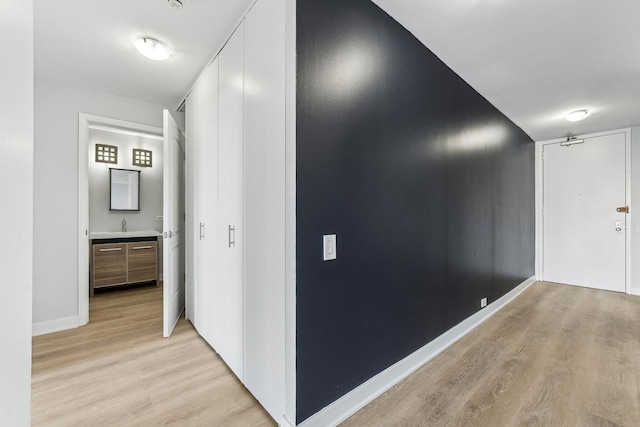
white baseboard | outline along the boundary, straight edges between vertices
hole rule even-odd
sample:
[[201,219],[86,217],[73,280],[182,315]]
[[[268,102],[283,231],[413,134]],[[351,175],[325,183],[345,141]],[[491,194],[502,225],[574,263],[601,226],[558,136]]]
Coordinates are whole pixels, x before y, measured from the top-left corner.
[[286,416],[287,415],[283,415],[280,419],[278,423],[278,427],[295,427],[295,424],[290,421]]
[[38,336],[61,331],[76,328],[80,326],[79,316],[78,315],[49,321],[34,323],[33,325],[32,336]]
[[466,319],[410,355],[391,366],[324,408],[300,424],[301,427],[320,427],[335,426],[342,422],[446,349],[475,328],[511,301],[536,281],[535,277],[531,277],[500,298]]

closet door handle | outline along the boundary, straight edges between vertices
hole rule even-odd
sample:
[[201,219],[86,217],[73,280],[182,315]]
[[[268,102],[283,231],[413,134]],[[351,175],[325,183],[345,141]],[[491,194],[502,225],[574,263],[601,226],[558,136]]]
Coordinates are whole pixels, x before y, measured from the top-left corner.
[[234,247],[235,247],[235,226],[229,225],[228,230],[228,236],[229,248]]
[[100,252],[109,252],[120,251],[123,249],[121,248],[111,248],[109,249],[100,249]]

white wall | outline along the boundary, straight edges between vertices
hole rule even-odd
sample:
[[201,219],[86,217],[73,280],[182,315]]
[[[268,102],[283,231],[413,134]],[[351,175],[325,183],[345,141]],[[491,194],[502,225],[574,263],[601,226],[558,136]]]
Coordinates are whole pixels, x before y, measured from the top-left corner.
[[631,281],[632,287],[631,292],[636,295],[640,295],[640,126],[631,128],[631,202],[630,206],[631,218]]
[[0,355],[0,425],[20,427],[30,425],[31,326],[33,208],[33,0],[0,0],[0,56],[2,60],[0,88],[0,192],[2,203],[0,214],[2,233],[0,248],[0,327],[1,344]]
[[162,106],[78,87],[62,85],[36,78],[35,84],[34,231],[33,320],[43,330],[49,322],[71,325],[78,314],[77,240],[78,222],[78,118],[79,112],[159,127],[162,126]]
[[[89,219],[90,231],[120,231],[123,218],[127,223],[127,231],[146,230],[153,230],[162,231],[162,221],[157,221],[156,216],[163,216],[163,141],[138,135],[130,135],[98,129],[89,129],[88,161],[89,183]],[[121,211],[110,211],[110,197],[109,168],[140,170],[140,211],[125,212]],[[95,143],[118,146],[118,164],[99,163],[95,162]],[[143,167],[133,166],[132,149],[137,148],[152,151],[152,167]]]

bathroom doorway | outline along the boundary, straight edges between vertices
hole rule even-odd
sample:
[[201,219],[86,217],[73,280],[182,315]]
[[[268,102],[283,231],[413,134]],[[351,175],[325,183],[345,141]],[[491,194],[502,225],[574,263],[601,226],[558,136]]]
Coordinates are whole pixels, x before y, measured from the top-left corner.
[[116,292],[142,286],[160,287],[160,291],[156,293],[162,299],[163,267],[163,194],[165,190],[164,173],[164,145],[162,128],[80,113],[79,121],[79,172],[78,293],[79,325],[86,325],[89,321],[89,306],[90,294],[97,292]]

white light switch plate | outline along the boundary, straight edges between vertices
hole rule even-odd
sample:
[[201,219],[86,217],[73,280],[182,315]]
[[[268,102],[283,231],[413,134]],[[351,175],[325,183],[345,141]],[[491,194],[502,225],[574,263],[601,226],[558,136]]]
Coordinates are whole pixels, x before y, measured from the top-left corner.
[[337,257],[337,245],[336,234],[330,235],[323,235],[323,261],[331,260],[335,260]]

